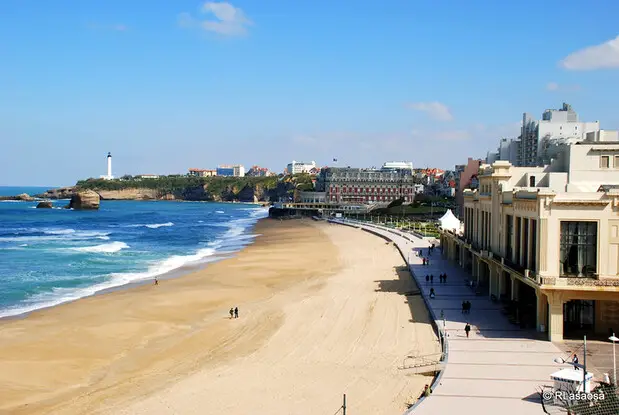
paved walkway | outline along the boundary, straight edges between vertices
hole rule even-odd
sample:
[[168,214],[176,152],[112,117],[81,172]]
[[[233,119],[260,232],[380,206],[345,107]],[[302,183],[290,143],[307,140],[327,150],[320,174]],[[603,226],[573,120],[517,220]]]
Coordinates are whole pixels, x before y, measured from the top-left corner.
[[[438,247],[430,258],[430,264],[425,267],[417,253],[421,248],[426,253],[429,242],[415,236],[368,224],[354,224],[391,239],[401,250],[423,294],[427,298],[439,326],[446,328],[448,351],[447,363],[431,396],[426,398],[408,412],[412,415],[438,414],[517,415],[544,414],[538,392],[541,385],[551,385],[550,374],[564,367],[553,362],[554,357],[568,357],[551,342],[538,340],[535,332],[522,330],[511,324],[500,311],[501,306],[492,302],[487,296],[476,296],[471,288],[464,284],[468,277],[464,270],[442,258]],[[461,304],[465,299],[472,303],[470,314],[462,315]],[[464,328],[467,322],[472,326],[470,338],[466,338]],[[447,273],[447,283],[440,285],[438,277],[442,273]],[[434,274],[434,284],[426,284],[425,279],[426,274]],[[436,298],[429,299],[430,287],[435,288]],[[440,317],[442,310],[444,314],[445,324]]]

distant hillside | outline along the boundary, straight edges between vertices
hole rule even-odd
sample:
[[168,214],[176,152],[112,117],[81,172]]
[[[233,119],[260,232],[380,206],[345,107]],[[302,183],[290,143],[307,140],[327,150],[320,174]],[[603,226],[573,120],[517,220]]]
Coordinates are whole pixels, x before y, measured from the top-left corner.
[[254,202],[274,202],[282,198],[293,197],[294,190],[309,190],[313,187],[308,174],[282,177],[273,176],[269,177],[202,177],[168,176],[151,179],[134,178],[126,176],[122,179],[109,180],[99,179],[90,179],[78,181],[74,187],[55,189],[50,190],[38,196],[51,199],[68,198],[73,193],[78,190],[90,189],[98,193],[103,200],[174,200],[207,201]]

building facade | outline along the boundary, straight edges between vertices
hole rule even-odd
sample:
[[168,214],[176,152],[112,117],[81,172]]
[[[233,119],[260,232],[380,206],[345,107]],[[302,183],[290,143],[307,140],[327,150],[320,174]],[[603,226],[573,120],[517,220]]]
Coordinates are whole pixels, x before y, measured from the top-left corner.
[[390,202],[401,198],[406,202],[413,202],[415,191],[414,178],[411,170],[385,170],[354,168],[337,168],[329,167],[321,170],[316,183],[317,191],[325,192],[326,201],[333,203],[362,203],[367,204],[383,202]]
[[265,168],[254,165],[248,170],[246,174],[247,176],[260,177],[264,177],[272,175],[268,168]]
[[312,161],[308,163],[305,162],[293,161],[287,165],[286,172],[289,174],[294,174],[309,173],[313,169],[317,168],[315,161]]
[[518,323],[548,332],[548,339],[555,341],[588,333],[602,336],[613,330],[619,331],[619,142],[587,140],[576,144],[566,144],[551,165],[540,167],[516,167],[503,160],[480,168],[478,190],[464,190],[464,235],[443,232],[441,238],[443,253],[469,271],[483,294],[515,304]]
[[216,172],[216,176],[239,177],[245,177],[245,169],[243,165],[236,164],[238,165],[221,165],[217,167]]

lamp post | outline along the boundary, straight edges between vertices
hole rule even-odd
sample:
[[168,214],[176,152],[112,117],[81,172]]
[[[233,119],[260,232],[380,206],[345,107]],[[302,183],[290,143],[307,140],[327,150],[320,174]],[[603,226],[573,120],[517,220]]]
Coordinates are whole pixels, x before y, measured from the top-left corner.
[[615,348],[615,344],[619,339],[615,336],[614,332],[613,335],[609,337],[609,340],[613,342],[613,371],[614,369],[613,375],[614,385],[617,386],[617,372],[616,359]]

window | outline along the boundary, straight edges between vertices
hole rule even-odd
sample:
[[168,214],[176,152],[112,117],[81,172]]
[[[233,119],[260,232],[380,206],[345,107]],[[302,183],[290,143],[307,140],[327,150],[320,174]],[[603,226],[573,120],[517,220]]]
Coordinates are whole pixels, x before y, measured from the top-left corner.
[[535,187],[535,184],[536,180],[535,176],[530,176],[529,179],[529,187]]
[[506,215],[506,246],[505,255],[507,259],[511,261],[513,252],[512,246],[513,228],[513,216],[509,215]]
[[600,167],[603,168],[609,168],[610,161],[610,157],[608,156],[601,156],[600,159]]
[[614,168],[619,168],[619,155],[615,155],[614,158]]
[[597,273],[597,222],[589,222],[562,221],[560,231],[560,267],[562,276],[589,276]]

